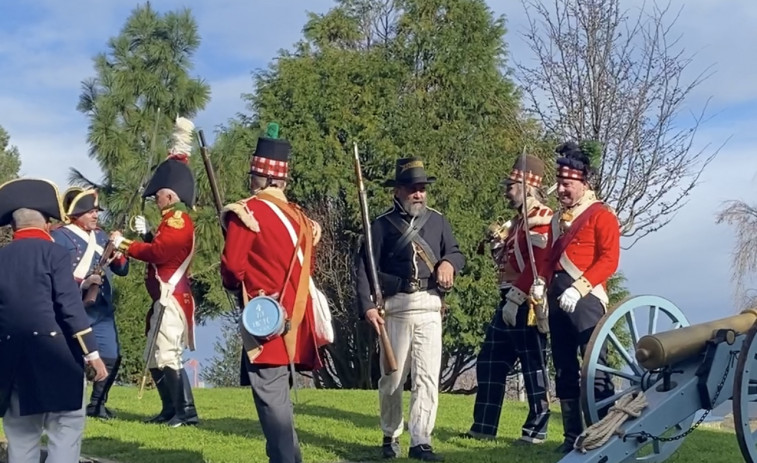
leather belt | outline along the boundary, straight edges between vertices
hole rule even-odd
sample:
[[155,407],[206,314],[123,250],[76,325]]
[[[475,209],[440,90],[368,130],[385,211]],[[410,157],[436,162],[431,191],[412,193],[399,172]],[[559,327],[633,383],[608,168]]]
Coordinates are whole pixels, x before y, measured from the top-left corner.
[[424,291],[435,287],[435,281],[428,278],[423,278],[419,279],[413,278],[403,280],[400,292],[411,294],[420,291]]

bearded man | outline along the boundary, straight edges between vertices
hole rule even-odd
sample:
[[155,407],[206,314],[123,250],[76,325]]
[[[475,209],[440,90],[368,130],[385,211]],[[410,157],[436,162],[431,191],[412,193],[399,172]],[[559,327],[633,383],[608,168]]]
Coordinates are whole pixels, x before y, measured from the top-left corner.
[[425,461],[444,461],[441,456],[432,451],[431,434],[435,423],[438,400],[438,381],[441,365],[442,343],[442,295],[452,288],[455,277],[463,268],[465,261],[448,220],[439,212],[428,207],[426,187],[435,181],[435,177],[427,177],[422,160],[415,157],[397,159],[395,178],[385,181],[384,186],[394,188],[394,203],[392,208],[377,218],[371,225],[374,255],[385,305],[377,308],[371,289],[364,245],[357,256],[357,289],[361,319],[367,320],[379,332],[381,324],[385,327],[397,361],[398,370],[386,375],[382,368],[382,376],[379,382],[380,421],[383,434],[382,453],[385,458],[397,458],[400,452],[399,437],[403,430],[402,392],[407,374],[411,373],[412,389],[410,403],[409,429],[411,440],[408,457]]

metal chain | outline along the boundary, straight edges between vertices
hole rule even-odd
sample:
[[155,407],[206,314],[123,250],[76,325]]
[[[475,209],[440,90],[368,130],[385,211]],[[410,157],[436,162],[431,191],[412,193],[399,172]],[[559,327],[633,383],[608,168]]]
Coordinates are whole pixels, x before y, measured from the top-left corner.
[[[637,433],[629,433],[623,437],[624,442],[628,438],[636,437],[644,440],[651,439],[655,441],[666,442],[672,442],[683,438],[687,436],[697,428],[699,427],[712,410],[713,409],[707,409],[697,421],[686,431],[678,435],[671,437],[667,437],[655,436],[645,431],[641,431]],[[739,351],[731,351],[729,354],[729,361],[722,378],[716,389],[715,395],[712,400],[713,404],[717,400],[727,380],[729,372],[736,357]]]

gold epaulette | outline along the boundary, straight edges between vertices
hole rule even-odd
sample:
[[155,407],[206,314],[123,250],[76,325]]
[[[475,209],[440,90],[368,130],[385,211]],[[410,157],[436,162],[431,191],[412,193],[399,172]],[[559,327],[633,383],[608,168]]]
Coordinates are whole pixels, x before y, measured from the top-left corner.
[[227,205],[221,210],[221,220],[225,228],[226,220],[226,214],[230,212],[236,214],[245,226],[254,232],[260,232],[260,227],[258,222],[254,216],[253,212],[247,207],[247,202],[253,197],[249,197]]
[[166,223],[169,227],[177,229],[182,229],[185,225],[185,221],[182,214],[181,210],[176,210],[171,217],[167,219]]

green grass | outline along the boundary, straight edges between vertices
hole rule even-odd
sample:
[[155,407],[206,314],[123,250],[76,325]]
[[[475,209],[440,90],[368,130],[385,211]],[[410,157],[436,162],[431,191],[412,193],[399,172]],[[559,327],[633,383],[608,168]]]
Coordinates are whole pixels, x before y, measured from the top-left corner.
[[[200,427],[171,429],[155,425],[142,424],[142,420],[158,412],[160,403],[155,390],[148,390],[141,401],[136,399],[136,387],[113,387],[109,405],[120,418],[112,421],[88,420],[83,448],[84,454],[114,459],[120,462],[212,463],[267,462],[264,442],[249,389],[195,389],[195,398],[201,421]],[[378,391],[338,390],[298,390],[299,402],[295,404],[295,419],[304,459],[307,463],[319,463],[379,461],[379,446],[382,435],[378,423]],[[547,444],[531,446],[514,443],[526,413],[526,405],[522,403],[509,403],[504,407],[498,440],[485,442],[462,439],[456,436],[469,428],[474,397],[442,394],[434,434],[434,446],[450,463],[519,462],[556,462],[561,458],[552,451],[562,441],[562,428],[558,405],[554,403]],[[703,427],[687,437],[681,449],[668,462],[719,462],[742,461],[734,433]],[[407,452],[409,436],[406,431],[401,438],[403,456]],[[404,394],[406,415],[409,391]],[[418,460],[396,459],[398,463]]]

